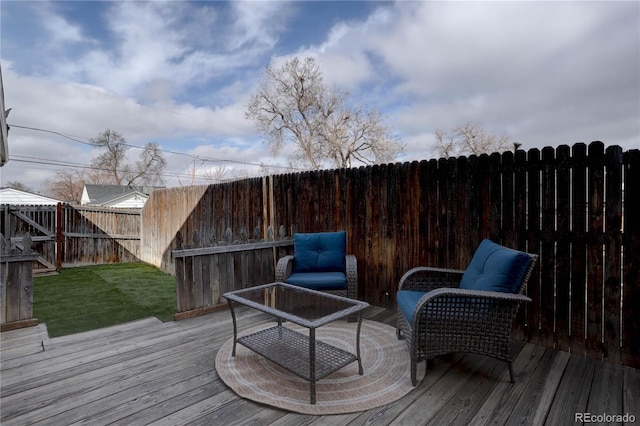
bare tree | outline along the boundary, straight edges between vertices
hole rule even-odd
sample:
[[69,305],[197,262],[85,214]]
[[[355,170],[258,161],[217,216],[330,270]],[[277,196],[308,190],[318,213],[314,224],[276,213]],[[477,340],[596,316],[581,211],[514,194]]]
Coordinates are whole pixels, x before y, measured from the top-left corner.
[[207,183],[218,183],[224,179],[228,172],[226,166],[222,165],[218,165],[207,168],[201,171],[198,171],[201,167],[205,165],[206,161],[200,160],[199,164],[196,163],[196,158],[186,167],[185,174],[190,180],[184,184],[180,175],[177,175],[178,182],[181,186],[190,185],[196,185],[196,179],[203,180]]
[[97,157],[92,160],[92,166],[97,169],[104,171],[109,177],[112,184],[122,185],[125,177],[130,174],[130,168],[126,163],[126,152],[128,148],[123,137],[118,132],[107,129],[96,138],[90,141],[98,147],[106,149],[105,151]]
[[210,182],[215,183],[221,182],[228,178],[230,171],[225,165],[218,165],[207,169],[203,172],[203,176],[206,180]]
[[11,181],[7,182],[7,187],[22,191],[29,192],[33,193],[34,191],[32,188],[23,183],[19,181]]
[[83,190],[87,178],[87,174],[84,170],[62,169],[56,171],[56,177],[48,183],[48,194],[54,198],[72,203],[79,203],[81,199]]
[[161,182],[161,173],[167,164],[157,143],[151,142],[146,144],[138,160],[131,166],[127,160],[127,151],[129,147],[123,137],[117,131],[107,130],[91,141],[96,147],[105,148],[103,152],[92,160],[91,167],[82,170],[62,169],[57,171],[54,179],[48,182],[48,191],[51,196],[70,202],[79,203],[85,183],[98,184],[106,184],[129,185],[140,182],[145,185],[151,185]]
[[154,142],[148,142],[145,146],[139,160],[135,164],[134,172],[129,176],[129,184],[139,179],[146,185],[153,185],[162,182],[161,174],[166,166],[166,161],[158,144]]
[[293,164],[299,163],[314,169],[319,169],[329,162],[338,167],[349,167],[355,162],[367,164],[390,161],[403,151],[403,145],[384,124],[381,115],[375,111],[367,111],[348,107],[345,101],[347,94],[326,86],[319,68],[314,59],[310,57],[301,62],[298,58],[289,59],[280,69],[268,65],[258,91],[250,100],[245,116],[255,122],[258,130],[262,132],[273,154],[277,154],[289,142],[295,143],[296,148],[290,158]]
[[106,150],[101,154],[92,160],[92,167],[99,172],[93,177],[101,181],[106,179],[109,183],[120,185],[130,185],[138,181],[144,184],[154,184],[162,182],[161,174],[164,169],[166,162],[157,143],[151,142],[146,144],[140,157],[133,166],[128,163],[126,154],[129,147],[124,138],[117,132],[108,129],[91,141],[93,144]]
[[458,126],[446,133],[440,130],[436,130],[436,137],[437,141],[436,151],[439,156],[444,157],[453,157],[486,154],[505,151],[513,148],[513,143],[510,137],[506,135],[497,136],[489,133],[483,128],[475,123],[467,122],[466,124]]

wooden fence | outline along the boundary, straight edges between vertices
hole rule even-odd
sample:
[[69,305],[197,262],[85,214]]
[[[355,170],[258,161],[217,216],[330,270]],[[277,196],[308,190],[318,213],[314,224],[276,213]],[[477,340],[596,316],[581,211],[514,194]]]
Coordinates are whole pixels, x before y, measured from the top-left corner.
[[58,204],[58,206],[21,206],[1,205],[0,232],[5,235],[14,248],[21,249],[23,234],[30,234],[33,241],[33,250],[39,254],[34,265],[35,273],[58,270],[65,266],[127,262],[139,262],[141,225],[139,210],[112,209]]
[[66,266],[80,265],[139,262],[140,256],[141,212],[137,209],[120,209],[66,205],[62,207],[62,222],[58,232],[58,237],[63,243],[63,255],[62,264]]
[[274,240],[273,232],[268,229],[268,238],[260,239],[261,232],[255,231],[251,237],[246,230],[239,231],[240,240],[234,240],[230,227],[225,233],[225,238],[221,241],[202,241],[197,230],[193,240],[196,246],[182,247],[182,235],[178,232],[177,241],[178,249],[172,252],[175,263],[175,269],[177,296],[177,310],[176,319],[181,319],[210,312],[220,307],[225,301],[221,296],[226,292],[267,283],[274,281],[276,261],[282,256],[292,253],[293,241],[289,239],[284,239],[284,235],[279,235],[278,240]]
[[499,154],[271,176],[197,188],[153,192],[143,211],[142,259],[173,273],[171,251],[176,249],[176,233],[208,235],[218,229],[249,229],[266,224],[291,232],[347,231],[347,250],[358,257],[359,297],[373,304],[393,308],[398,279],[407,269],[420,264],[464,269],[482,238],[540,255],[540,262],[527,292],[534,302],[522,309],[517,333],[532,342],[640,367],[640,317],[634,310],[640,302],[640,150],[627,151],[595,142],[589,145],[581,144]]

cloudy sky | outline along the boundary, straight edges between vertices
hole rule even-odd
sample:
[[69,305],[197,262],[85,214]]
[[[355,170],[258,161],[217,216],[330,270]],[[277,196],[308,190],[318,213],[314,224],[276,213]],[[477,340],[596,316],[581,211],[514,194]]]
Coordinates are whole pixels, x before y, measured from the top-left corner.
[[[640,147],[640,1],[553,2],[361,1],[260,1],[240,2],[202,1],[5,1],[0,2],[0,49],[6,108],[13,108],[8,118],[10,162],[0,170],[2,186],[17,180],[41,192],[58,168],[88,165],[97,152],[87,143],[106,129],[117,130],[131,145],[142,146],[151,140],[160,144],[169,163],[164,176],[166,186],[207,183],[202,176],[224,170],[225,176],[256,174],[261,163],[275,172],[288,172],[286,159],[272,156],[243,112],[266,66],[294,56],[317,58],[327,83],[349,92],[351,101],[382,111],[388,124],[407,146],[400,162],[434,157],[435,132],[473,121],[491,133],[508,135],[525,149],[598,140],[628,149]],[[132,147],[128,152],[134,158],[139,151]]]

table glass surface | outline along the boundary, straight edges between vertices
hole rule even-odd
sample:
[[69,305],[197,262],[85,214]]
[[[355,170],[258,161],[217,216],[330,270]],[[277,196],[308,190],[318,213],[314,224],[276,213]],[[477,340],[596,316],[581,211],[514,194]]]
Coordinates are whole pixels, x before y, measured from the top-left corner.
[[227,293],[224,296],[231,300],[268,312],[273,310],[298,317],[306,321],[313,322],[329,317],[343,311],[357,312],[367,307],[368,303],[343,297],[311,290],[305,288],[282,283],[273,283]]

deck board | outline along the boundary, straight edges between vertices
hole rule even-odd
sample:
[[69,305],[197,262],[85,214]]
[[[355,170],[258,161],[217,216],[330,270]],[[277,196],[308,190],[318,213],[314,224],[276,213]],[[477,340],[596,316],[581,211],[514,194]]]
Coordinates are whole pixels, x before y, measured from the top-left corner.
[[473,356],[467,355],[462,362],[477,366],[478,368],[469,379],[460,389],[456,391],[446,403],[444,409],[442,409],[426,424],[433,425],[468,424],[481,407],[486,399],[492,392],[500,381],[504,380],[508,380],[508,368],[506,363],[494,359],[478,356]]
[[576,412],[586,412],[588,400],[594,373],[597,361],[592,358],[573,356],[569,360],[565,374],[561,383],[546,420],[550,424],[559,424],[575,415]]
[[487,398],[480,408],[471,419],[469,423],[473,425],[506,424],[521,396],[526,390],[533,374],[536,370],[545,351],[543,347],[527,343],[522,348],[515,359],[513,364],[515,379],[515,383],[510,383],[505,376],[496,385],[493,391]]
[[543,424],[555,396],[570,355],[566,352],[547,350],[541,360],[524,392],[515,406],[509,421],[510,423],[525,424]]
[[640,414],[640,399],[638,396],[640,393],[640,369],[635,369],[627,366],[623,366],[623,378],[624,382],[623,387],[623,413],[630,413],[635,414],[637,422],[640,419],[639,412]]
[[[595,370],[592,386],[592,396],[590,396],[586,411],[590,413],[599,414],[619,414],[623,413],[623,404],[622,400],[623,396],[622,388],[623,378],[623,365],[606,363]],[[640,393],[635,394],[640,396]]]
[[[1,334],[0,422],[4,425],[42,424],[141,425],[191,424],[198,425],[224,424],[299,425],[353,425],[460,424],[550,424],[573,423],[575,412],[623,414],[627,412],[639,417],[640,374],[638,370],[546,348],[529,343],[516,342],[514,363],[515,383],[510,383],[506,363],[478,355],[466,354],[438,357],[430,363],[426,376],[415,389],[403,398],[388,405],[363,412],[332,416],[314,416],[288,412],[240,398],[221,381],[215,369],[215,355],[218,348],[233,334],[229,312],[223,311],[177,322],[163,323],[153,317],[85,333],[49,338],[44,323],[28,329],[7,331]],[[271,320],[268,316],[248,309],[239,309],[238,324],[241,330]],[[392,312],[371,306],[365,313],[366,318],[394,325]]]

